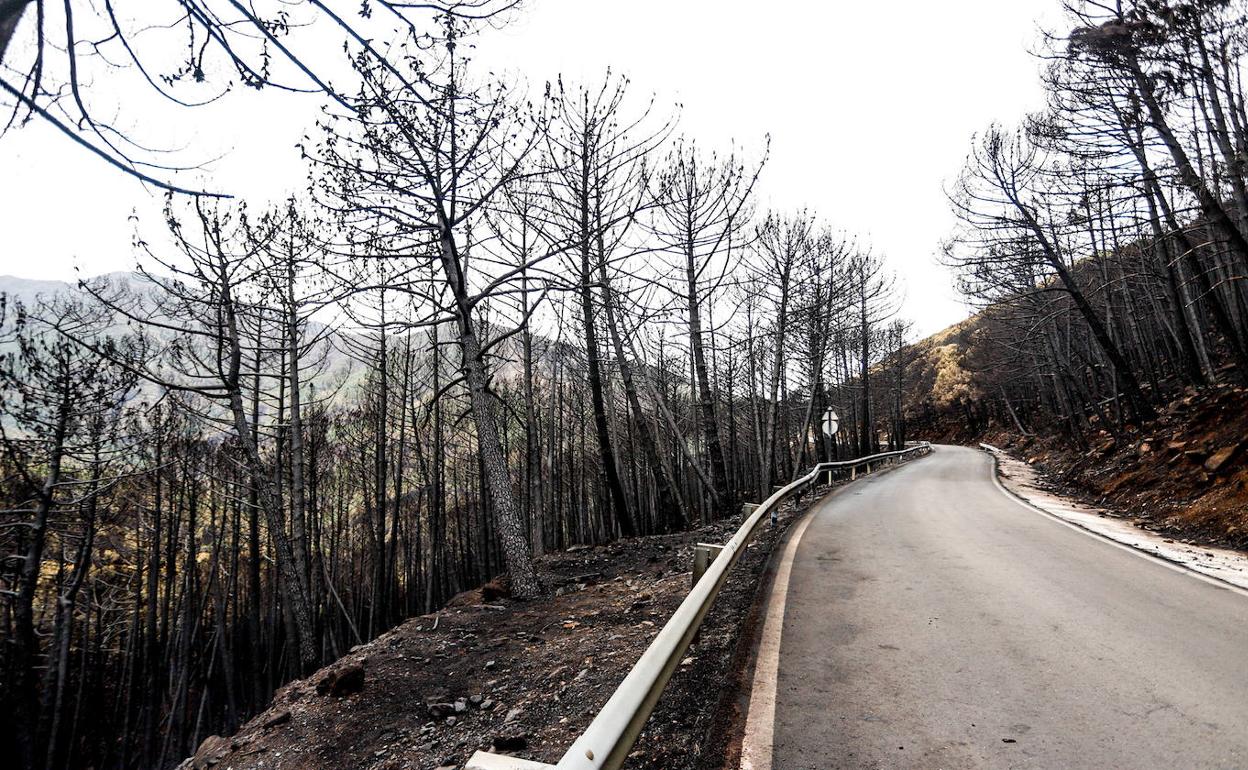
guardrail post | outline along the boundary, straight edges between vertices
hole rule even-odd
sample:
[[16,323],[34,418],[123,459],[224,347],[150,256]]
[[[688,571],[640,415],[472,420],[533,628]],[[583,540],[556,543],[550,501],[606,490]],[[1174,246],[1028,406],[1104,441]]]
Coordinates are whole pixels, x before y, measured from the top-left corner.
[[[710,564],[718,557],[724,546],[719,544],[697,543],[694,549],[694,558],[692,574],[691,589],[697,585],[704,575]],[[700,625],[692,637],[691,643],[695,644],[700,641],[701,631]]]
[[694,556],[691,587],[696,585],[705,573],[710,564],[719,554],[723,549],[723,545],[703,543],[697,543],[694,548]]
[[694,546],[694,554],[692,571],[691,576],[691,588],[695,586],[704,574],[709,564],[709,550],[699,544]]

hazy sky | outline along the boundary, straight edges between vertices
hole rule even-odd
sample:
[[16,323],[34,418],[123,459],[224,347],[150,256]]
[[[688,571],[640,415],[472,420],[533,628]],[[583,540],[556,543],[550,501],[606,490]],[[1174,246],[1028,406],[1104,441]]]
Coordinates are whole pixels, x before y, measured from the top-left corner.
[[[608,67],[630,76],[637,104],[654,92],[660,104],[682,104],[680,130],[706,146],[727,146],[732,140],[757,152],[769,132],[773,151],[761,182],[761,208],[808,208],[836,227],[862,235],[887,256],[907,296],[901,311],[926,335],[968,314],[934,256],[952,223],[941,187],[955,176],[974,133],[994,120],[1010,122],[1041,105],[1036,61],[1030,54],[1041,18],[1051,18],[1057,0],[948,0],[944,2],[796,2],[763,4],[720,0],[530,0],[508,28],[487,33],[479,42],[478,63],[522,77],[535,94],[560,72],[572,80],[597,83]],[[73,278],[75,264],[87,275],[132,267],[133,212],[145,229],[159,229],[160,195],[113,170],[39,123],[0,138],[0,273],[32,278]],[[160,136],[167,146],[194,147],[193,159],[222,156],[210,165],[205,184],[256,201],[276,199],[301,185],[306,174],[294,146],[318,115],[316,96],[241,93],[212,108],[143,119],[144,136]]]

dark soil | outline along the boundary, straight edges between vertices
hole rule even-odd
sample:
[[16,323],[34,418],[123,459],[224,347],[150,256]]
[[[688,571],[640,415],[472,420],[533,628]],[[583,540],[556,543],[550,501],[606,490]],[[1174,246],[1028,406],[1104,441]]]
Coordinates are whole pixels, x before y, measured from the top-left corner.
[[[445,610],[411,620],[353,651],[327,668],[279,689],[269,709],[243,726],[233,738],[210,736],[182,768],[399,770],[461,767],[477,748],[554,763],[581,733],[689,590],[694,543],[726,541],[740,524],[739,517],[686,533],[623,540],[606,546],[578,547],[542,558],[540,569],[552,595],[526,603],[494,598],[489,586],[459,595]],[[775,528],[764,525],[732,571],[696,642],[672,679],[630,757],[630,769],[695,770],[720,766],[726,749],[722,733],[731,720],[733,683],[739,679],[741,630],[748,627],[759,577],[779,536],[806,506],[786,503]]]

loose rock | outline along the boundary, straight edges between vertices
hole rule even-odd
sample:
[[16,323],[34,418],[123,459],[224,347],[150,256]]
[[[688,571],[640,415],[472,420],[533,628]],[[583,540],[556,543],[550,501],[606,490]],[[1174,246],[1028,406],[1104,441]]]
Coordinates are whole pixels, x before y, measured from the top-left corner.
[[520,733],[500,735],[493,737],[492,745],[495,750],[502,751],[519,751],[527,748],[528,744],[527,735]]
[[364,667],[358,663],[353,663],[343,667],[330,670],[318,683],[316,688],[317,694],[335,697],[342,697],[363,691],[365,676]]

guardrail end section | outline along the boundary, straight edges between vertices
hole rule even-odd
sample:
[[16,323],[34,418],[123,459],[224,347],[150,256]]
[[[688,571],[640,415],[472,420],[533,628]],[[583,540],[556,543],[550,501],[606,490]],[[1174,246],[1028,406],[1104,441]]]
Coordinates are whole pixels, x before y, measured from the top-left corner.
[[554,770],[555,765],[538,762],[505,755],[499,755],[477,750],[465,765],[464,770]]

